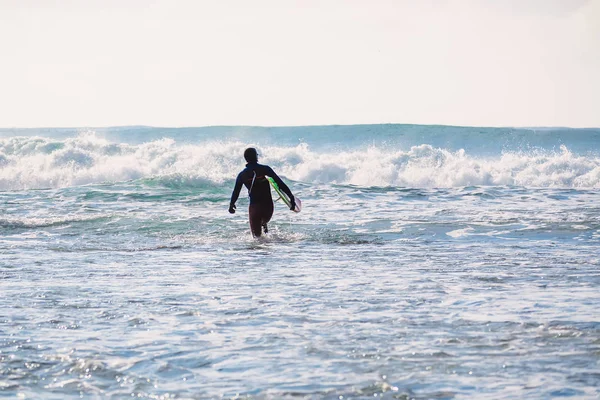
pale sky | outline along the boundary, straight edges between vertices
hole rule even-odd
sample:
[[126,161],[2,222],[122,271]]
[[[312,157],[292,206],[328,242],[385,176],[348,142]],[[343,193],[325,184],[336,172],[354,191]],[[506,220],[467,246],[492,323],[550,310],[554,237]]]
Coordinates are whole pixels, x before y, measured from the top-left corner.
[[158,126],[351,124],[358,123],[405,123],[486,126],[549,126],[600,127],[600,0],[300,0],[0,0],[0,127],[16,127],[149,125]]

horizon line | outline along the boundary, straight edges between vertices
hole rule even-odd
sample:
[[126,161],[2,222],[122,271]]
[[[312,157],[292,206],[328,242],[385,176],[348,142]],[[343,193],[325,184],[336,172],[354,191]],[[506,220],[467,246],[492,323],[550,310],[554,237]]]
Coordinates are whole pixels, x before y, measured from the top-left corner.
[[293,128],[338,127],[365,126],[381,125],[418,126],[461,128],[509,129],[525,129],[529,130],[542,129],[600,129],[600,126],[596,127],[590,126],[579,127],[565,126],[516,126],[502,125],[494,126],[472,125],[434,124],[406,123],[387,122],[385,123],[328,124],[287,125],[241,125],[235,124],[229,125],[225,124],[205,125],[193,125],[171,126],[134,124],[130,125],[72,126],[29,126],[25,127],[21,126],[5,127],[0,126],[0,130],[21,130],[44,129],[102,129],[137,128],[170,129],[214,128]]

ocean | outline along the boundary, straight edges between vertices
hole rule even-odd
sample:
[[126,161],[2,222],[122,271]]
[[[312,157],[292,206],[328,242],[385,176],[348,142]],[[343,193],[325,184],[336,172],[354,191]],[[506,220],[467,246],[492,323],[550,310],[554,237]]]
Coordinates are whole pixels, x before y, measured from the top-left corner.
[[[196,399],[500,399],[599,398],[600,394],[600,129],[536,128],[479,128],[390,124],[341,126],[160,128],[134,127],[63,129],[0,129],[0,397],[35,399],[106,398]],[[233,216],[227,210],[236,175],[244,168],[243,149],[256,146],[262,163],[270,165],[304,203],[302,213],[292,213],[278,201],[268,235],[258,240],[250,236],[245,188]]]

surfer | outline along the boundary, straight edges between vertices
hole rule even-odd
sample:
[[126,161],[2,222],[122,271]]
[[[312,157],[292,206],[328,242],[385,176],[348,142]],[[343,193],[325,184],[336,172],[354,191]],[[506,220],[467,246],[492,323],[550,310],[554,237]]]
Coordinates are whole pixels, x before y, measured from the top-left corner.
[[296,206],[294,196],[289,188],[269,166],[258,164],[258,155],[255,148],[247,148],[244,152],[244,157],[247,163],[246,168],[238,174],[233,192],[231,198],[229,209],[229,213],[235,213],[236,208],[235,204],[239,196],[242,186],[245,185],[248,190],[250,200],[249,209],[249,219],[251,231],[254,237],[260,237],[262,233],[262,228],[266,234],[268,230],[267,224],[270,220],[273,214],[274,206],[271,194],[270,184],[266,177],[272,177],[279,187],[289,198],[291,203],[290,208],[293,211]]

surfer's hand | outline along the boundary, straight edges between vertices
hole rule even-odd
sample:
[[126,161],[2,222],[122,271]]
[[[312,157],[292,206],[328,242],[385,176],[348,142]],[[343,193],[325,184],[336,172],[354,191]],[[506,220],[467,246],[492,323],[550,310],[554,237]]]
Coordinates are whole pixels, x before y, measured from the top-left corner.
[[236,209],[236,206],[234,204],[230,204],[229,209],[229,213],[234,214]]
[[294,211],[293,210],[295,209],[296,205],[294,196],[291,196],[290,199],[290,210]]

